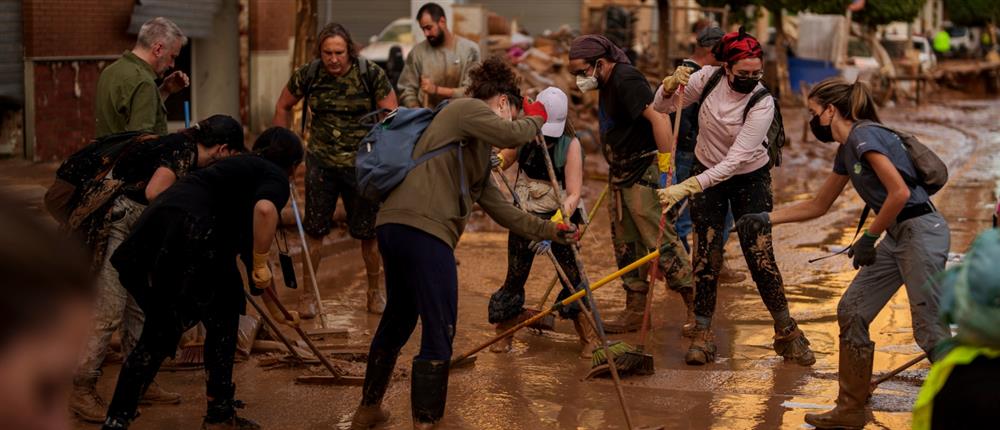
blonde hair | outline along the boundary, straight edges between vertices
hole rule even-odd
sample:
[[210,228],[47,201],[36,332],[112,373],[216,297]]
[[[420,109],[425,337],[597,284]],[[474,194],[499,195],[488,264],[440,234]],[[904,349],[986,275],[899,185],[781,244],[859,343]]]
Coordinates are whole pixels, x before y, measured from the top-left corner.
[[864,82],[856,81],[852,84],[839,77],[832,77],[824,80],[814,86],[809,93],[808,98],[814,100],[822,106],[832,105],[838,110],[842,117],[853,121],[866,120],[881,122],[878,116],[876,104],[870,88]]

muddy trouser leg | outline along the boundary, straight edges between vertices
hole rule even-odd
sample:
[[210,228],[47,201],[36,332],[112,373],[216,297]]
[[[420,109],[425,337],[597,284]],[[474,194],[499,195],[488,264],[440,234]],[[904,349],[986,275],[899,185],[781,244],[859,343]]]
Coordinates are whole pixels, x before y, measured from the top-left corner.
[[946,220],[936,212],[905,221],[890,228],[888,233],[896,237],[895,257],[905,286],[910,307],[913,334],[917,344],[926,352],[932,361],[939,358],[935,353],[935,346],[942,340],[950,337],[948,327],[938,318],[938,311],[941,294],[941,285],[934,279],[934,275],[944,270],[948,252],[950,247],[950,230]]
[[690,205],[696,240],[694,263],[694,276],[696,281],[695,296],[695,313],[698,326],[702,328],[709,328],[716,304],[717,296],[718,277],[723,261],[723,237],[721,233],[724,225],[725,215],[729,205],[723,183],[707,189],[692,198]]
[[[687,179],[691,176],[691,171],[695,157],[693,152],[681,151],[677,150],[675,157],[675,167],[674,184],[680,183]],[[692,230],[693,226],[689,206],[680,212],[674,225],[680,240],[690,254],[691,250],[688,237]]]
[[314,156],[307,154],[306,159],[305,190],[305,215],[302,221],[305,232],[312,238],[322,238],[328,234],[333,224],[333,216],[340,193],[337,175],[335,170],[321,166]]
[[[640,258],[648,252],[642,245],[641,237],[629,212],[624,206],[624,189],[615,187],[611,204],[608,205],[609,214],[611,221],[611,233],[616,261],[618,268],[623,268]],[[648,283],[646,279],[649,267],[644,265],[639,269],[629,272],[622,276],[623,286],[626,292],[645,294],[648,289]]]
[[141,331],[142,321],[142,312],[122,285],[117,271],[110,262],[111,256],[128,235],[143,209],[142,206],[122,196],[113,201],[105,259],[98,276],[99,293],[95,307],[95,329],[87,345],[84,357],[78,372],[78,382],[92,385],[101,375],[101,369],[111,337],[119,327],[123,327],[122,346],[123,355],[127,355],[136,342]]
[[240,297],[227,297],[226,292],[220,292],[202,318],[206,331],[204,350],[205,354],[206,394],[208,405],[205,421],[212,423],[224,422],[233,418],[239,403],[234,401],[235,389],[232,378],[238,335],[240,314],[236,302]]
[[[761,298],[775,322],[777,328],[783,329],[793,325],[789,312],[781,275],[775,260],[771,231],[769,229],[760,231],[751,237],[740,237],[740,245],[750,272]],[[733,215],[737,218],[749,213],[770,212],[773,208],[773,198],[770,171],[765,167],[754,172],[735,176],[726,181],[724,188]]]
[[525,295],[524,286],[529,276],[535,255],[529,247],[531,240],[511,232],[508,236],[508,254],[506,278],[503,285],[495,292],[491,296],[488,306],[488,319],[491,324],[497,324],[514,318],[521,314],[525,301]]
[[[553,242],[552,247],[552,251],[567,277],[572,284],[574,290],[578,288],[582,280],[580,274],[573,252],[569,245],[560,244]],[[574,319],[580,314],[582,301],[586,306],[586,301],[579,300],[569,305],[560,308],[559,312],[560,318],[570,319]],[[560,279],[562,287],[558,295],[556,300],[560,301],[570,296],[572,293],[566,284]]]

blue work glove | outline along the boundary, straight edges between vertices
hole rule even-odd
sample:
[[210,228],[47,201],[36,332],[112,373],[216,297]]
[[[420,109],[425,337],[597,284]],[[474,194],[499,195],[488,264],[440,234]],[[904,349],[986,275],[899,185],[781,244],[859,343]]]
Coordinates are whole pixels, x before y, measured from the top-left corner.
[[743,215],[735,224],[735,225],[740,237],[749,239],[758,235],[761,233],[766,234],[770,233],[772,227],[768,212],[760,212],[762,213],[747,214]]
[[543,255],[547,253],[551,248],[551,240],[545,240],[543,241],[533,241],[529,244],[529,248],[537,255]]
[[876,260],[877,255],[875,245],[880,236],[870,234],[866,229],[864,234],[853,244],[848,252],[848,256],[853,257],[853,265],[855,269],[873,264]]

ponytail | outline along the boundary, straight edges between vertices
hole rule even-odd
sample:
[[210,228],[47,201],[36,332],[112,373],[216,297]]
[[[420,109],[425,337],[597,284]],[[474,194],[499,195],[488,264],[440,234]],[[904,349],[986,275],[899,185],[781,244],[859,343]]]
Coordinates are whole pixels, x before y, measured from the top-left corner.
[[833,105],[844,118],[854,121],[867,120],[880,123],[874,98],[867,84],[857,81],[852,84],[839,77],[826,79],[815,85],[810,92],[808,98],[814,100],[822,106]]

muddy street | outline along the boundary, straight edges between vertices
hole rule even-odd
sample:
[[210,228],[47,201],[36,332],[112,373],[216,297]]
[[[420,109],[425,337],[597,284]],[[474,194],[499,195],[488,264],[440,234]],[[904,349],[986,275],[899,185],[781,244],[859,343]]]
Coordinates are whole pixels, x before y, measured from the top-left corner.
[[[714,327],[719,350],[717,362],[699,368],[686,365],[682,359],[689,342],[680,336],[685,310],[678,296],[657,283],[648,352],[655,356],[655,376],[625,378],[625,394],[637,425],[661,424],[670,429],[747,429],[806,428],[802,415],[831,408],[837,391],[837,301],[855,273],[847,257],[834,257],[810,265],[807,260],[840,250],[850,242],[863,203],[850,189],[827,215],[808,223],[774,228],[775,251],[793,316],[808,335],[818,362],[809,369],[785,362],[772,351],[773,322],[750,279],[735,285],[721,285]],[[610,379],[583,381],[591,362],[576,357],[579,349],[571,321],[558,320],[555,332],[516,334],[511,353],[479,352],[476,365],[451,372],[447,409],[440,428],[469,429],[557,428],[562,429],[620,429],[626,427]],[[943,157],[952,170],[949,185],[933,199],[952,227],[951,252],[963,253],[976,233],[988,226],[1000,176],[1000,100],[968,100],[915,108],[887,108],[880,111],[886,124],[916,134]],[[310,429],[347,428],[360,396],[360,387],[296,385],[293,380],[307,369],[263,370],[256,355],[236,365],[237,397],[248,404],[242,413],[270,429]],[[494,335],[486,316],[489,297],[502,283],[506,272],[506,232],[480,213],[456,250],[459,266],[459,317],[454,353],[464,352]],[[323,341],[347,347],[366,348],[379,319],[364,312],[365,271],[357,245],[349,240],[328,240],[319,276],[329,326],[349,331],[347,337]],[[831,169],[836,145],[801,141],[808,116],[802,108],[785,109],[785,124],[792,143],[785,149],[786,165],[775,171],[774,187],[779,205],[808,197]],[[202,371],[163,372],[158,380],[165,388],[185,395],[180,406],[145,406],[133,429],[196,429],[204,412]],[[922,352],[913,340],[906,294],[902,288],[870,327],[876,345],[875,374],[893,369]],[[911,407],[929,366],[926,360],[879,387],[871,401],[874,416],[869,428],[909,429]],[[592,282],[615,270],[606,209],[595,211],[592,228],[582,242],[587,273]],[[410,428],[409,378],[393,381],[384,402],[392,414],[387,428]],[[537,257],[527,287],[527,306],[536,306],[554,272],[546,259]],[[594,293],[606,319],[625,305],[620,283],[613,283]],[[726,247],[729,266],[747,273],[735,235]],[[419,342],[419,325],[396,366],[408,369]],[[594,179],[588,181],[583,197],[590,207],[604,184]],[[101,379],[100,395],[111,397],[115,377]],[[285,304],[295,305],[299,293],[281,288]],[[638,332],[610,337],[637,345]],[[117,375],[119,364],[105,366],[105,375]],[[98,428],[78,423],[77,429]]]

